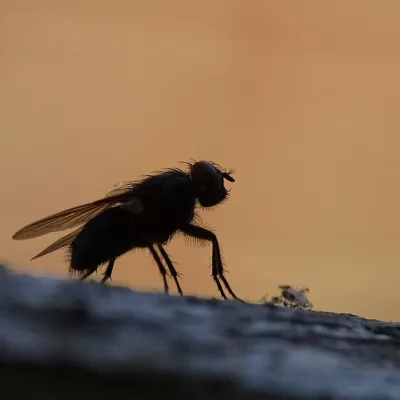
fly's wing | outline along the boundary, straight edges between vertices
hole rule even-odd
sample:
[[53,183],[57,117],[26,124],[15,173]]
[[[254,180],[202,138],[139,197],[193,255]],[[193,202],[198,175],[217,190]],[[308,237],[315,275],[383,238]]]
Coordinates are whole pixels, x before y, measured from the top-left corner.
[[140,213],[143,208],[141,201],[126,189],[114,189],[103,198],[90,203],[85,204],[68,209],[49,216],[34,222],[20,229],[13,235],[13,239],[18,240],[33,238],[52,232],[60,231],[72,228],[85,223],[96,216],[103,211],[118,204],[124,204],[128,207],[130,212],[135,213]]
[[62,237],[47,247],[42,251],[32,258],[30,259],[32,260],[36,259],[52,252],[59,249],[67,246],[71,244],[77,235],[78,235],[82,228],[78,228],[72,232]]
[[[50,253],[62,248],[70,245],[82,229],[83,228],[79,228],[62,237],[47,247],[31,259],[32,260],[36,259]],[[109,192],[104,196],[106,198],[126,193],[126,188],[116,188]]]
[[105,198],[113,197],[118,195],[126,193],[127,189],[123,187],[119,188],[116,188],[107,193],[106,194],[104,197]]

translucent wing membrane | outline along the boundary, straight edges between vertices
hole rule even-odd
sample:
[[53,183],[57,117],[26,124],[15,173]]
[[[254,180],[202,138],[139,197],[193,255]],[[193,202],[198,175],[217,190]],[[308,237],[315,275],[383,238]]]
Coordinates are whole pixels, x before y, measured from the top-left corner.
[[123,194],[127,193],[131,187],[131,185],[128,181],[128,183],[122,184],[118,187],[117,186],[119,185],[115,185],[115,188],[107,193],[105,194],[104,198],[107,198]]
[[22,228],[13,235],[13,239],[18,240],[34,238],[52,232],[56,232],[72,228],[85,223],[106,209],[120,203],[130,202],[129,203],[133,210],[135,199],[126,189],[119,188],[121,189],[115,189],[107,194],[106,197],[96,201],[71,208],[46,217],[30,224]]
[[[48,254],[62,248],[70,245],[82,229],[81,227],[60,238],[32,258],[31,260],[33,260]],[[83,220],[86,222],[85,220],[89,220],[97,215],[102,211],[113,204],[106,204],[102,206],[98,206],[98,208],[91,211],[81,211],[85,214],[79,214],[79,210],[71,215],[76,218],[70,220],[69,224],[78,223]],[[119,187],[114,189],[106,194],[103,198],[109,198],[126,193],[128,189],[123,187]],[[135,199],[128,201],[135,202]],[[76,208],[70,209],[71,210],[77,209]],[[90,205],[90,203],[86,205]]]
[[78,235],[82,228],[78,228],[72,232],[62,237],[47,247],[42,251],[32,258],[30,259],[33,260],[40,257],[41,257],[54,251],[67,246],[71,244],[77,235]]

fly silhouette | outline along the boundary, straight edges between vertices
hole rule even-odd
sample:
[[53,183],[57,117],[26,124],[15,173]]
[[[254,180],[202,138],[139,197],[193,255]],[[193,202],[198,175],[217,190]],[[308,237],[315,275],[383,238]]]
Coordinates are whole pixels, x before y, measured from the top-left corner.
[[164,247],[176,233],[181,233],[190,238],[212,244],[212,276],[223,298],[227,300],[221,281],[232,297],[241,301],[232,290],[225,276],[218,239],[213,232],[202,225],[197,213],[197,209],[214,207],[224,202],[229,196],[229,191],[225,188],[224,181],[235,182],[231,171],[226,171],[213,162],[200,161],[191,163],[187,162],[188,170],[172,168],[148,175],[139,181],[129,182],[110,192],[103,198],[59,212],[34,222],[22,228],[13,235],[13,239],[18,240],[34,238],[52,232],[61,231],[84,225],[59,239],[35,256],[32,260],[62,248],[66,248],[70,274],[76,273],[81,281],[86,279],[103,265],[107,264],[101,283],[111,278],[116,259],[126,253],[135,249],[148,249],[156,262],[163,279],[165,293],[169,291],[167,280],[168,270],[176,285],[179,294],[184,295],[178,279],[179,275]]

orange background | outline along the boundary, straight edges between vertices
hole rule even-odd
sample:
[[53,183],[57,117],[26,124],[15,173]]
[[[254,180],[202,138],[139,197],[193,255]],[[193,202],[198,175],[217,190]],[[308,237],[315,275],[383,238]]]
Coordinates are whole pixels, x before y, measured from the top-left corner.
[[[11,241],[11,236],[19,227],[47,215],[103,196],[115,184],[161,168],[179,166],[177,160],[209,159],[236,170],[230,201],[214,211],[203,214],[204,221],[215,229],[221,242],[232,288],[242,297],[256,302],[267,293],[276,295],[278,283],[309,286],[309,296],[316,309],[354,313],[376,318],[398,320],[400,265],[400,100],[399,1],[297,2],[238,1],[98,1],[2,0],[0,4],[0,59],[1,205],[0,256],[15,268],[37,274],[67,275],[62,251],[31,262],[30,258],[61,235],[53,234],[26,241]],[[168,248],[183,277],[183,290],[188,294],[219,296],[209,270],[211,248],[191,247],[178,237]],[[113,282],[141,289],[162,289],[159,272],[148,254],[143,252],[123,257],[117,262]]]

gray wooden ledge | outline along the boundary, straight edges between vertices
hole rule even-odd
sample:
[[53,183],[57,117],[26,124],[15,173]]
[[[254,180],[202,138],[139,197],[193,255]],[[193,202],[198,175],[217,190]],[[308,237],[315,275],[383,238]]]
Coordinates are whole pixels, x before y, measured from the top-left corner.
[[166,296],[162,293],[145,293],[111,285],[15,274],[0,265],[0,399],[39,399],[43,400],[88,399],[206,399],[299,399],[400,400],[400,325],[365,319],[350,315],[318,312],[191,297]]

